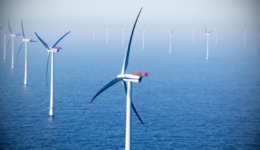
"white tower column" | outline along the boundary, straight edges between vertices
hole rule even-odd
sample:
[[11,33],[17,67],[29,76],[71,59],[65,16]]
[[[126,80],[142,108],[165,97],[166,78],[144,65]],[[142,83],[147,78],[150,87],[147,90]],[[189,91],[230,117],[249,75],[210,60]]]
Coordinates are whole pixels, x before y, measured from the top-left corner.
[[124,44],[124,30],[122,30],[122,47]]
[[53,66],[54,54],[55,53],[51,52],[52,56],[51,61],[51,76],[50,91],[50,108],[49,115],[52,116],[53,116]]
[[171,32],[170,35],[170,49],[169,53],[171,53]]
[[216,31],[216,41],[215,41],[217,45],[217,29]]
[[193,40],[192,40],[194,43],[194,28],[193,31]]
[[106,27],[106,43],[108,43],[108,29]]
[[126,136],[125,140],[126,138],[125,145],[125,150],[130,150],[131,148],[131,94],[132,96],[131,89],[131,83],[129,80],[127,83],[127,96],[126,111]]
[[12,65],[11,67],[13,70],[14,66],[14,37],[12,37]]
[[143,32],[143,50],[144,48],[144,30]]
[[27,85],[27,42],[25,42],[25,71],[24,84]]
[[95,41],[95,27],[93,30],[93,41]]
[[6,59],[6,33],[4,31],[4,59]]
[[209,35],[207,35],[207,55],[206,59],[208,60],[208,45]]
[[244,47],[246,43],[246,31],[244,31]]

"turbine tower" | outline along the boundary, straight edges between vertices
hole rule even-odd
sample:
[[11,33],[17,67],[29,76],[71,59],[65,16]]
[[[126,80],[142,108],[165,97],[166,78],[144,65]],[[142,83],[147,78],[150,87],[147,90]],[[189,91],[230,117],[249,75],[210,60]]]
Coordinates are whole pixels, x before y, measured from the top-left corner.
[[93,24],[93,41],[95,41],[95,28],[96,28]]
[[22,33],[23,37],[21,46],[20,47],[17,55],[17,59],[16,60],[18,59],[19,53],[21,49],[21,48],[23,45],[24,42],[25,44],[25,73],[24,80],[24,84],[27,85],[27,43],[30,42],[38,42],[31,39],[33,38],[25,38],[25,36],[23,28],[23,20],[22,18],[21,23]]
[[124,44],[124,31],[126,30],[121,23],[122,30],[121,28],[122,32],[122,47]]
[[[14,39],[17,35],[21,35],[19,34],[13,34],[11,29],[9,21],[8,22],[10,32],[10,36],[12,39],[12,65],[11,67],[13,70],[14,66]],[[9,45],[9,42],[8,43]]]
[[52,57],[51,60],[51,78],[50,93],[50,107],[49,114],[52,118],[53,114],[53,64],[54,56],[54,52],[59,52],[60,49],[62,49],[62,47],[55,47],[66,35],[70,33],[70,31],[68,32],[64,35],[54,44],[52,44],[54,45],[50,47],[37,35],[36,31],[35,33],[37,37],[45,47],[47,49],[48,55],[47,60],[46,75],[46,86],[47,84],[47,77],[48,67],[49,53],[51,52]]
[[208,49],[209,35],[210,35],[212,31],[207,32],[206,25],[205,27],[205,34],[207,37],[207,54],[206,58],[208,61]]
[[[132,86],[131,88],[132,82],[141,82],[141,81],[143,77],[148,75],[148,73],[142,72],[136,72],[132,74],[125,74],[126,69],[127,69],[130,51],[131,44],[134,31],[134,30],[140,14],[142,10],[142,7],[137,17],[134,25],[132,30],[128,46],[125,57],[123,65],[121,74],[118,75],[117,78],[114,79],[103,87],[93,98],[90,103],[92,103],[95,98],[104,91],[113,85],[120,81],[122,81],[125,91],[127,95],[126,110],[126,131],[125,148],[126,150],[130,150],[131,148],[131,107],[132,107],[135,113],[141,122],[143,125],[143,123],[137,112],[131,99],[132,95],[131,97],[132,90],[131,92]],[[126,83],[127,81],[127,85],[126,87]]]
[[168,31],[170,35],[170,48],[169,52],[171,55],[171,35],[174,30],[178,28],[177,26],[176,28],[171,31],[167,30],[165,31]]
[[216,35],[215,44],[217,44],[217,35],[219,27],[218,28],[214,28],[216,32]]
[[143,50],[144,48],[144,32],[146,31],[145,28],[145,23],[143,27],[143,29],[139,32],[143,32]]
[[195,28],[192,28],[193,32],[193,36],[192,40],[194,43],[194,32]]
[[5,31],[1,29],[5,26],[3,25],[0,29],[0,31],[4,33],[4,59],[6,59],[6,33],[9,29]]
[[246,34],[247,30],[246,29],[246,25],[244,30],[241,31],[244,31],[244,48],[246,44]]
[[106,26],[105,30],[106,28],[106,43],[108,43],[108,29],[110,29]]

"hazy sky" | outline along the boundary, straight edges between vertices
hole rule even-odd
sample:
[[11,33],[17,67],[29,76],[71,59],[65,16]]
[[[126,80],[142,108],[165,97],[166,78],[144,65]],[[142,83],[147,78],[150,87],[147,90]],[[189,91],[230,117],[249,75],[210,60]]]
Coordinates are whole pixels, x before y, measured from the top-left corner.
[[56,23],[63,20],[70,21],[78,21],[103,22],[120,21],[124,22],[129,21],[129,18],[135,17],[141,7],[144,7],[141,18],[142,16],[148,22],[166,22],[189,23],[243,23],[248,24],[253,23],[260,24],[260,0],[199,0],[195,1],[187,0],[130,0],[125,1],[121,0],[87,0],[45,0],[41,1],[35,0],[1,0],[0,8],[1,22],[8,20],[8,19],[13,20],[23,18],[27,19],[48,21],[50,23]]

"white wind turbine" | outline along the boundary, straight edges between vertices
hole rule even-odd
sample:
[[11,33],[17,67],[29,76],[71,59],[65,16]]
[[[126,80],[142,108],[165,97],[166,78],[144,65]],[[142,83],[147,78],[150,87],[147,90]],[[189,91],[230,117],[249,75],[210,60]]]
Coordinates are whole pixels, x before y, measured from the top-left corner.
[[96,28],[93,24],[93,41],[95,41],[95,28]]
[[207,32],[206,25],[205,27],[205,34],[207,37],[207,54],[206,58],[208,61],[208,49],[209,35],[210,35],[212,31]]
[[170,48],[169,52],[171,55],[171,35],[174,30],[178,28],[177,26],[176,28],[171,31],[167,30],[169,32],[170,36]]
[[108,43],[108,31],[109,27],[106,26],[105,30],[106,28],[106,43]]
[[144,32],[146,31],[145,28],[145,23],[143,27],[143,29],[139,32],[143,32],[143,50],[144,48]]
[[52,116],[53,116],[53,107],[54,109],[53,104],[53,64],[54,56],[54,52],[59,52],[60,49],[62,49],[62,47],[55,47],[61,40],[63,38],[68,34],[70,33],[70,31],[68,32],[64,35],[54,44],[52,44],[54,45],[50,47],[37,35],[36,31],[35,33],[38,38],[45,47],[46,49],[47,47],[48,55],[47,60],[46,75],[46,86],[47,84],[47,77],[48,67],[49,53],[51,52],[52,57],[51,62],[51,78],[50,93],[50,108],[49,115]]
[[216,35],[215,44],[217,44],[217,35],[219,27],[218,28],[214,28],[216,32]]
[[[131,100],[132,95],[131,97],[132,90],[131,92],[132,87],[131,86],[132,82],[141,82],[143,76],[147,76],[149,74],[147,73],[141,72],[143,73],[135,73],[134,75],[130,74],[125,74],[126,69],[127,69],[130,50],[132,39],[135,27],[138,20],[140,14],[142,10],[142,7],[137,17],[134,25],[132,30],[128,46],[125,57],[123,65],[121,74],[118,75],[117,78],[116,78],[107,84],[95,95],[91,101],[91,104],[95,98],[101,93],[113,85],[120,81],[122,81],[125,91],[127,95],[126,110],[126,131],[125,148],[126,150],[130,150],[131,148],[131,106],[141,122],[143,125],[143,123],[136,110],[132,101]],[[126,83],[127,81],[127,85],[126,87]]]
[[192,40],[194,43],[194,32],[195,28],[194,27],[192,28],[193,32],[193,36]]
[[30,42],[38,42],[31,39],[33,38],[25,38],[25,36],[23,28],[23,20],[21,20],[22,35],[23,35],[22,43],[19,49],[16,60],[18,59],[19,53],[21,49],[21,48],[23,45],[24,42],[25,44],[25,73],[24,80],[24,84],[27,85],[27,43]]
[[244,48],[246,44],[246,34],[247,30],[246,29],[246,25],[244,30],[241,31],[244,31]]
[[[14,66],[14,39],[17,35],[21,35],[19,34],[13,34],[11,29],[9,21],[8,22],[10,34],[11,39],[12,37],[12,65],[11,67],[13,70]],[[9,42],[8,43],[9,45]]]
[[121,23],[122,30],[121,28],[122,32],[122,47],[124,44],[124,31],[126,30]]
[[0,31],[4,33],[4,59],[6,59],[6,32],[10,30],[9,29],[5,31],[1,29],[5,26],[3,25],[0,29]]

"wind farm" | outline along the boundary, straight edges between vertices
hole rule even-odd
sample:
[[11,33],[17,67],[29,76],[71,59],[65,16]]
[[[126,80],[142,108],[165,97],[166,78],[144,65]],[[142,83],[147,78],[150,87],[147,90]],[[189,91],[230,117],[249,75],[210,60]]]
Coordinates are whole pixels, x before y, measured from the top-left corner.
[[[260,112],[259,95],[259,90],[260,34],[260,2],[255,0],[235,2],[230,0],[224,2],[215,0],[209,1],[132,1],[68,1],[29,1],[15,2],[6,1],[0,4],[0,29],[3,34],[0,37],[0,84],[0,137],[1,149],[139,149],[160,149],[164,150],[179,149],[256,149],[260,148],[259,139],[260,127],[259,116]],[[9,68],[12,63],[12,49],[11,42],[14,47],[15,69]],[[20,32],[22,36],[16,36],[13,44],[9,35]]]

